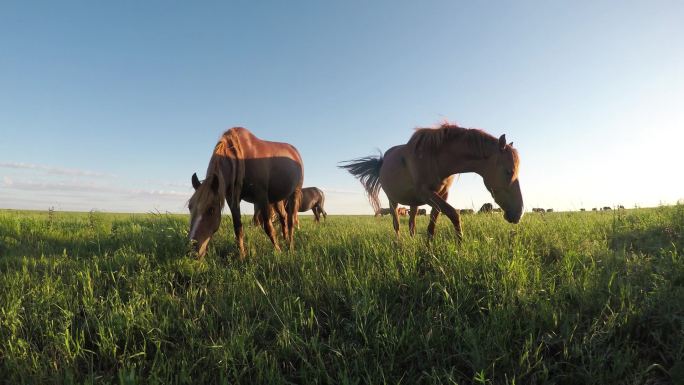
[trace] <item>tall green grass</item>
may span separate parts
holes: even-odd
[[[235,246],[230,221],[226,216],[206,258],[198,261],[186,257],[186,216],[0,211],[0,381],[8,383],[238,383],[433,384],[533,384],[682,383],[684,369],[684,206],[606,212],[527,214],[518,226],[509,225],[498,215],[464,215],[464,241],[458,246],[449,222],[442,218],[434,244],[425,243],[426,217],[418,218],[419,235],[409,238],[406,219],[402,219],[402,238],[394,239],[390,218],[331,216],[319,226],[303,216],[294,252],[274,253],[262,230],[246,227],[247,261],[233,260]]]

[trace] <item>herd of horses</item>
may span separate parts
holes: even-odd
[[[518,178],[519,162],[518,152],[503,134],[498,138],[478,129],[471,129],[445,123],[438,127],[417,129],[407,142],[393,147],[380,156],[370,156],[343,162],[339,165],[361,181],[375,213],[392,215],[395,234],[399,235],[399,215],[409,215],[409,235],[414,236],[416,215],[427,215],[426,210],[417,207],[428,204],[431,208],[427,240],[433,238],[438,217],[442,213],[450,220],[459,240],[463,237],[459,211],[447,203],[448,191],[456,174],[474,172],[483,177],[483,182],[509,223],[518,223],[524,212],[523,201]],[[244,235],[239,202],[244,201],[254,204],[254,223],[262,226],[276,250],[280,250],[273,221],[279,219],[283,238],[289,245],[290,250],[294,248],[294,230],[298,223],[298,212],[312,210],[316,221],[326,217],[323,192],[315,187],[303,188],[304,175],[302,157],[292,144],[261,140],[245,128],[234,127],[224,133],[215,146],[203,182],[193,173],[191,180],[194,192],[188,203],[190,214],[189,239],[194,253],[201,258],[206,252],[209,241],[220,226],[222,208],[227,204],[231,213],[236,242],[240,258],[245,256]],[[381,188],[389,199],[389,208],[381,210],[379,198]],[[409,206],[408,210],[398,204]]]

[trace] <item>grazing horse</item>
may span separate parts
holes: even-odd
[[[534,212],[543,213],[547,211],[543,208],[533,208],[532,211]]]
[[[381,208],[375,212],[375,216],[381,216],[390,215],[391,213],[391,209],[389,208]]]
[[[191,179],[195,191],[188,203],[191,218],[189,236],[193,249],[200,258],[206,253],[208,242],[219,227],[221,219],[221,212],[225,201],[230,209],[240,258],[245,258],[244,239],[239,203],[243,200],[254,204],[257,212],[261,213],[261,224],[276,249],[280,251],[270,217],[269,205],[272,205],[280,218],[283,236],[291,248],[293,247],[294,222],[300,203],[303,178],[303,162],[296,148],[289,144],[261,140],[245,128],[236,127],[230,129],[223,134],[216,145],[211,156],[204,181],[200,182],[195,173]]]
[[[398,207],[397,210],[397,214],[400,216],[406,216],[408,213],[408,209],[404,207]]]
[[[479,213],[489,213],[493,211],[493,205],[490,203],[486,203],[482,205],[478,212]]]
[[[376,212],[380,209],[379,192],[382,187],[389,200],[395,233],[399,236],[398,204],[410,205],[412,214],[409,220],[409,231],[412,236],[415,232],[415,215],[417,206],[427,204],[432,207],[428,229],[428,239],[433,237],[439,213],[444,213],[451,221],[459,239],[463,238],[462,233],[459,212],[446,202],[449,188],[453,181],[455,174],[474,172],[482,176],[486,187],[500,206],[505,208],[505,220],[517,224],[523,214],[523,202],[518,179],[518,170],[519,160],[517,151],[507,141],[504,134],[498,139],[478,129],[468,129],[449,124],[444,124],[437,128],[423,128],[416,131],[406,144],[393,147],[377,158],[373,156],[351,160],[340,166],[359,179],[367,192],[370,202]]]
[[[419,210],[418,208],[417,215],[426,216],[427,214],[427,213],[426,209],[422,208],[420,208]]]
[[[313,211],[315,218],[316,223],[320,223],[320,216],[323,215],[324,219],[327,219],[327,213],[323,208],[325,198],[323,192],[319,189],[315,187],[309,187],[305,188],[302,188],[302,196],[298,212],[305,212],[309,210]],[[255,208],[255,212],[253,221],[255,225],[260,225],[261,212]],[[271,204],[269,207],[271,221],[276,220],[276,212]],[[295,225],[299,230],[299,221],[298,216],[295,219]]]
[[[323,191],[316,187],[307,187],[302,189],[302,196],[300,205],[299,212],[305,212],[309,210],[313,211],[316,223],[319,223],[321,215],[322,215],[325,221],[327,218],[327,214],[323,208],[325,200],[325,197]],[[296,224],[299,229],[299,222],[297,217]]]

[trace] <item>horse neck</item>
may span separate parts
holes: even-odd
[[[488,159],[492,152],[492,149],[495,145],[486,143],[484,149],[476,148],[466,141],[461,140],[446,144],[442,147],[437,156],[438,162],[439,172],[443,178],[456,174],[473,172],[483,176],[484,169]]]

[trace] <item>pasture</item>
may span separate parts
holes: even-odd
[[[418,217],[418,236],[409,238],[406,218],[401,219],[402,240],[394,240],[390,217],[328,215],[327,221],[316,226],[311,216],[302,216],[294,252],[275,253],[262,230],[245,225],[246,261],[233,260],[236,248],[230,220],[226,214],[204,260],[186,258],[188,216],[0,211],[0,383],[270,383],[537,384],[682,383],[684,368],[684,205],[677,206],[602,212],[526,214],[518,225],[507,224],[500,214],[463,215],[463,242],[458,246],[449,221],[441,217],[433,245],[425,245],[427,217]]]

